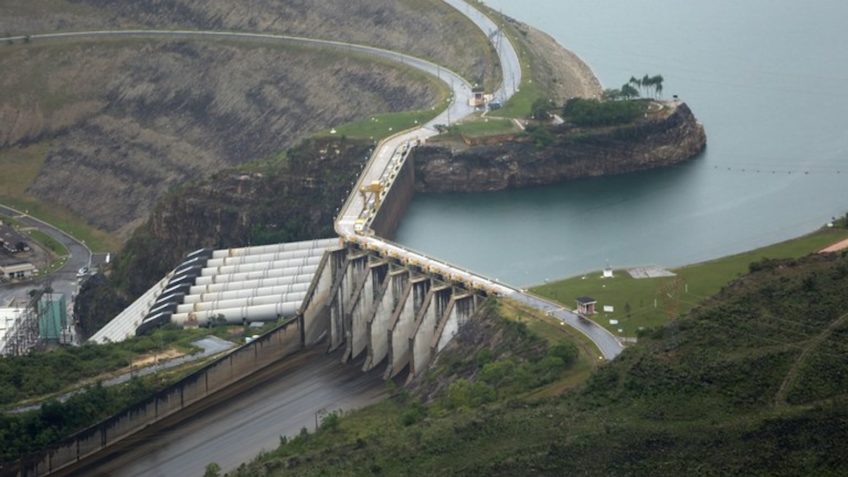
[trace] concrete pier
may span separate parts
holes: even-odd
[[[445,282],[442,276],[431,275],[412,266],[404,265],[375,253],[348,246],[347,248],[329,252],[317,270],[312,288],[303,302],[304,328],[311,338],[321,336],[320,327],[325,324],[328,337],[328,351],[342,350],[341,361],[348,362],[364,356],[363,370],[367,371],[385,363],[384,378],[389,379],[408,369],[411,376],[427,366],[437,352],[444,347],[475,310],[481,298],[476,292],[465,289],[462,284]]]

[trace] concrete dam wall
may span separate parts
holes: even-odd
[[[388,239],[392,239],[415,193],[415,169],[411,153],[404,162],[394,179],[371,224],[371,228],[377,236]]]
[[[337,268],[326,275],[327,279],[316,287],[316,294],[328,297],[327,303],[311,305],[324,307],[326,313],[314,312],[315,317],[323,315],[328,327],[328,347],[330,351],[342,350],[342,361],[347,362],[364,357],[363,371],[367,371],[385,363],[384,378],[389,379],[408,369],[408,379],[412,379],[426,368],[437,352],[443,348],[473,314],[483,297],[478,293],[467,289],[462,285],[429,273],[414,266],[404,265],[389,257],[383,257],[376,253],[351,246],[346,249],[330,252],[333,257],[325,262]]]

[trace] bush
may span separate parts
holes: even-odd
[[[221,468],[219,464],[213,462],[208,464],[205,468],[204,477],[220,477]]]
[[[460,379],[450,384],[448,388],[446,398],[446,407],[453,409],[467,407],[476,407],[494,401],[496,397],[494,389],[482,383],[474,383],[464,379]]]
[[[532,139],[534,144],[537,149],[540,149],[548,146],[554,142],[554,137],[545,126],[531,125],[533,124],[527,126],[525,133]]]
[[[332,411],[324,416],[321,421],[321,429],[326,430],[333,431],[338,429],[340,420],[340,412],[336,411]]]
[[[536,120],[543,121],[550,119],[549,109],[551,108],[551,100],[544,98],[539,98],[535,100],[531,107],[531,118]]]
[[[645,112],[648,103],[641,101],[602,101],[595,99],[574,98],[568,101],[563,110],[564,117],[572,123],[581,127],[589,127],[608,126],[631,123]]]
[[[548,353],[549,356],[561,359],[565,367],[571,366],[577,359],[579,354],[579,350],[573,343],[567,342],[562,342],[549,348]]]

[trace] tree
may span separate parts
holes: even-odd
[[[626,100],[634,98],[639,97],[640,93],[635,87],[628,83],[625,83],[621,88],[621,96]]]
[[[219,464],[213,462],[208,464],[205,468],[204,477],[220,477],[221,468]]]
[[[647,74],[645,74],[641,80],[642,85],[645,90],[643,94],[647,96],[648,89],[652,86],[652,77]]]
[[[642,80],[638,79],[633,76],[632,75],[628,83],[632,87],[637,89],[641,89],[642,85]]]
[[[656,75],[652,77],[652,84],[654,85],[655,91],[656,96],[660,97],[662,96],[663,86],[664,79],[662,75]]]
[[[622,89],[605,89],[602,94],[602,97],[604,100],[615,101],[623,98]]]
[[[542,121],[548,120],[550,116],[548,111],[550,107],[550,100],[545,98],[539,98],[535,100],[531,107],[531,118]]]

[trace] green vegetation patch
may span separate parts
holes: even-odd
[[[798,258],[817,251],[848,236],[846,229],[836,227],[822,230],[799,238],[747,252],[672,270],[678,277],[632,279],[625,270],[616,270],[613,278],[603,278],[600,271],[532,288],[532,292],[559,302],[570,308],[574,308],[576,297],[587,295],[597,299],[599,313],[591,318],[614,333],[626,336],[637,336],[642,329],[654,328],[684,314],[733,280],[748,272],[750,264],[766,259]],[[614,307],[614,313],[603,313],[602,308],[606,304]],[[609,319],[618,320],[619,324],[610,324]]]
[[[348,123],[317,133],[315,137],[342,137],[354,139],[363,139],[377,141],[405,130],[419,127],[438,115],[441,110],[433,109],[431,110],[424,110],[377,114],[365,119]]]
[[[631,123],[646,113],[649,103],[645,101],[608,101],[593,99],[574,98],[568,101],[563,110],[564,119],[580,127],[590,127],[611,126]]]
[[[156,330],[150,335],[131,338],[123,342],[99,345],[89,344],[78,347],[64,347],[42,352],[34,352],[24,356],[9,356],[0,358],[0,382],[5,383],[0,389],[0,406],[8,407],[63,392],[96,379],[107,377],[117,371],[128,371],[132,362],[140,357],[157,354],[170,350],[186,353],[199,351],[191,342],[211,334],[232,340],[231,330],[226,327],[207,329],[180,329],[168,327]],[[241,339],[240,332],[235,339]],[[242,331],[239,326],[236,331]]]
[[[28,234],[36,241],[45,247],[57,257],[68,256],[68,250],[63,244],[40,230],[34,229],[28,231]]]
[[[472,120],[456,123],[447,128],[446,132],[441,136],[444,138],[457,137],[480,138],[490,136],[497,136],[521,133],[521,131],[511,119],[503,118],[495,118],[479,117]]]

